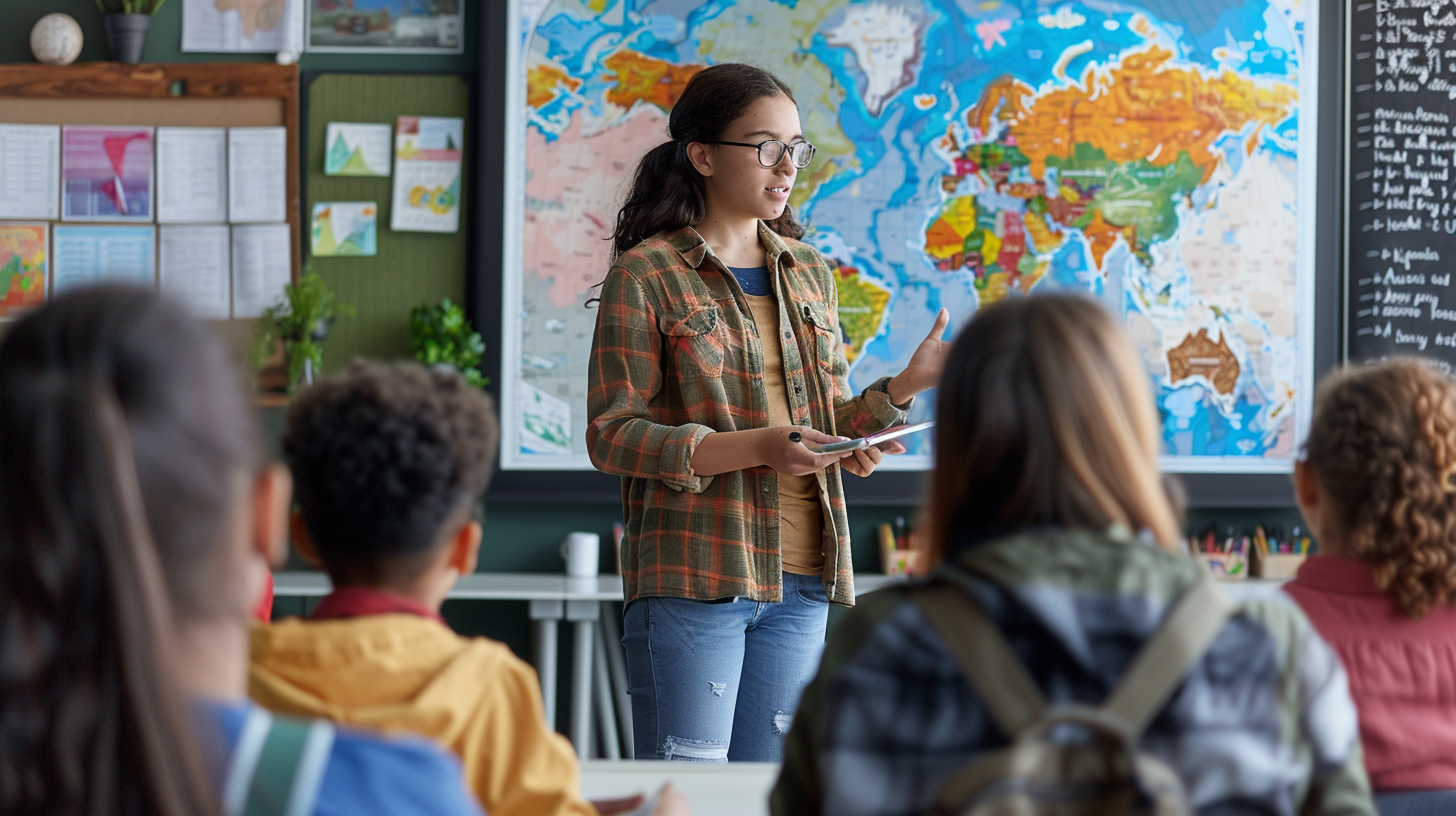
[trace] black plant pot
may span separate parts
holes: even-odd
[[[103,15],[103,24],[110,51],[114,59],[122,63],[133,65],[140,63],[151,20],[150,14],[126,13],[112,13]]]

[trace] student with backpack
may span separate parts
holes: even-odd
[[[270,716],[246,699],[249,618],[271,565],[283,561],[290,482],[286,469],[263,462],[255,417],[240,388],[243,380],[222,340],[179,306],[140,286],[100,285],[63,294],[11,326],[0,344],[0,627],[0,814],[152,814],[176,816],[291,814],[480,814],[454,760],[422,739],[388,740],[316,722]]]
[[[1285,588],[1342,658],[1359,713],[1366,768],[1384,816],[1456,813],[1456,715],[1449,667],[1456,663],[1456,403],[1456,385],[1449,376],[1415,359],[1399,359],[1342,370],[1325,378],[1317,392],[1303,461],[1296,463],[1296,493],[1308,529],[1318,540],[1319,554],[1309,557]]]
[[[777,816],[903,814],[1284,814],[1374,814],[1351,703],[1340,663],[1294,604],[1275,599],[1233,605],[1213,584],[1206,568],[1176,550],[1181,531],[1157,472],[1158,425],[1145,370],[1112,317],[1092,299],[1071,294],[1041,294],[986,306],[958,333],[938,391],[936,457],[923,524],[922,560],[934,569],[928,580],[867,595],[833,632],[817,675],[807,688],[789,737],[770,808]]]

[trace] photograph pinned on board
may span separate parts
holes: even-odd
[[[153,218],[154,156],[152,127],[103,127],[65,126],[62,137],[62,220],[151,222]]]
[[[377,252],[377,205],[373,202],[321,202],[315,204],[312,212],[311,255],[318,257],[343,256],[375,256]]]
[[[391,230],[448,233],[458,232],[459,224],[463,134],[464,120],[460,118],[432,117],[398,117],[395,133],[395,158],[391,221]]]
[[[308,51],[341,52],[455,54],[463,53],[463,0],[308,0]]]
[[[389,124],[329,122],[326,129],[325,175],[333,176],[387,177],[391,174],[392,129]]]
[[[32,308],[41,305],[46,298],[49,263],[49,232],[47,223],[0,223],[0,320],[15,318]]]

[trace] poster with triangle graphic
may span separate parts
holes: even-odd
[[[311,252],[312,256],[375,256],[377,252],[377,205],[373,202],[321,202],[315,204],[312,213]]]
[[[62,220],[152,222],[154,167],[153,131],[151,127],[101,127],[65,126],[62,135]]]
[[[389,124],[355,123],[343,123],[329,122],[326,129],[325,174],[331,176],[387,177],[391,174],[392,129]]]

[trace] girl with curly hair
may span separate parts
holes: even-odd
[[[1456,381],[1416,360],[1404,359],[1348,369],[1328,377],[1318,389],[1304,460],[1296,464],[1296,492],[1306,523],[1319,542],[1319,555],[1309,559],[1286,589],[1344,660],[1357,706],[1368,774],[1376,791],[1456,789],[1456,679],[1449,668],[1456,664],[1456,470]]]

